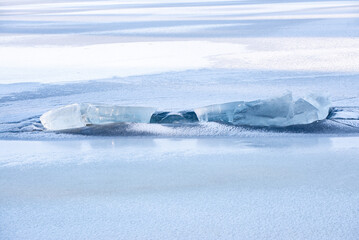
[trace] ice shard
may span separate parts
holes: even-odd
[[[283,127],[292,125],[307,124],[324,119],[328,116],[330,104],[329,100],[326,98],[318,96],[309,96],[305,98],[300,98],[294,101],[291,93],[284,96],[267,100],[260,100],[242,103],[238,105],[234,111],[234,116],[233,123],[237,125],[262,126],[268,126]]]
[[[330,104],[328,98],[320,96],[310,95],[304,98],[300,98],[294,101],[291,93],[284,95],[285,96],[264,100],[258,100],[246,102],[245,101],[220,104],[194,109],[200,121],[211,121],[229,123],[236,125],[279,127],[283,127],[292,125],[307,124],[324,119],[328,116]]]
[[[330,103],[328,99],[324,97],[312,95],[294,100],[291,93],[280,97],[264,100],[229,102],[231,103],[218,104],[202,107],[187,111],[171,112],[164,111],[156,112],[156,108],[144,107],[131,107],[111,105],[98,105],[85,103],[81,104],[73,104],[49,111],[40,117],[41,122],[46,129],[51,130],[60,130],[83,127],[90,124],[102,124],[126,122],[133,123],[155,123],[160,124],[206,122],[219,122],[247,126],[284,127],[294,125],[307,124],[327,118],[329,111]]]
[[[51,130],[58,130],[76,128],[86,126],[86,122],[83,120],[81,112],[81,105],[79,104],[72,104],[66,106],[55,109],[54,109],[43,114],[40,118],[40,120],[42,124],[46,129]]]
[[[194,111],[198,117],[199,121],[210,122],[222,122],[233,123],[234,113],[234,111],[238,105],[239,105],[245,102],[242,101],[240,102],[232,102],[207,106],[194,109]]]
[[[45,113],[39,118],[44,127],[49,130],[60,130],[83,127],[90,124],[102,124],[124,122],[149,123],[152,115],[156,110],[155,108],[147,107],[133,107],[110,105],[99,105],[85,103],[81,104],[73,104],[58,108]]]

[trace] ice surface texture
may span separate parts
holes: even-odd
[[[259,100],[247,102],[243,101],[220,104],[203,107],[188,111],[172,112],[155,112],[155,108],[141,107],[131,107],[103,105],[83,104],[73,104],[50,111],[42,115],[40,119],[44,127],[49,130],[60,130],[83,127],[89,124],[102,124],[126,122],[139,123],[188,123],[201,121],[204,122],[217,122],[228,123],[236,125],[257,126],[264,126],[283,127],[302,124],[309,124],[319,120],[323,120],[328,116],[330,103],[328,99],[324,97],[311,95],[304,98],[300,98],[294,101],[291,92],[281,97],[264,100]]]
[[[46,129],[51,130],[59,130],[84,127],[89,124],[104,124],[122,122],[126,122],[149,123],[152,115],[156,109],[148,107],[132,107],[109,105],[97,105],[84,103],[80,104],[75,104],[69,105],[47,112],[40,117],[41,122]]]

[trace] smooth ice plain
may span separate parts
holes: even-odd
[[[307,1],[301,0],[275,1],[157,0],[121,1],[87,1],[73,0],[49,1],[8,0],[0,4],[0,239],[279,239],[358,239],[359,223],[359,3],[355,1]],[[231,124],[235,121],[246,121],[245,116],[271,118],[273,112],[260,110],[264,100],[287,96],[288,91],[292,93],[292,103],[304,96],[325,96],[330,100],[330,108],[301,108],[314,111],[320,122],[307,117],[312,123],[288,125],[263,124],[251,126],[247,123]],[[68,105],[73,106],[70,110],[72,129],[48,132],[39,118],[45,113]],[[233,112],[232,105],[217,107],[219,103],[240,102],[244,105]],[[78,119],[82,106],[87,106],[86,117],[92,125]],[[107,106],[134,106],[127,118],[122,118],[126,109]]]

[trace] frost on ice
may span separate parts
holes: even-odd
[[[298,99],[294,101],[291,92],[281,97],[264,100],[259,100],[246,102],[244,101],[213,105],[195,109],[197,116],[200,121],[210,121],[231,123],[235,125],[260,126],[264,126],[283,127],[292,125],[307,124],[324,119],[328,116],[330,104],[328,98],[320,96],[311,95],[307,97]]]
[[[143,107],[131,107],[104,105],[82,104],[73,104],[49,111],[40,117],[41,122],[46,129],[51,130],[59,130],[84,127],[89,124],[101,124],[125,122],[138,123],[157,123],[161,124],[178,123],[209,122],[219,122],[237,125],[255,126],[284,127],[292,125],[307,124],[327,118],[329,111],[330,101],[324,97],[312,95],[294,100],[290,93],[281,97],[265,100],[247,101],[242,101],[219,104],[198,108],[189,111],[171,112],[155,112],[155,108]]]
[[[131,107],[111,105],[97,105],[84,103],[82,104],[75,104],[69,105],[44,113],[40,118],[41,122],[46,129],[51,130],[60,130],[83,127],[89,124],[102,124],[122,122],[128,122],[149,123],[152,115],[155,111],[155,108],[145,107]]]

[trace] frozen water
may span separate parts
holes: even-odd
[[[149,123],[152,115],[156,110],[155,108],[147,107],[134,107],[110,105],[102,105],[86,104],[82,104],[81,107],[82,114],[84,121],[90,124],[103,124],[121,122],[130,122],[145,123]]]
[[[244,101],[213,105],[195,109],[196,114],[201,121],[211,121],[232,123],[236,125],[261,126],[269,126],[282,127],[303,124],[309,124],[319,120],[325,119],[328,115],[330,104],[329,100],[326,97],[310,95],[305,98],[300,98],[294,101],[291,92],[283,96],[266,100],[259,100],[247,102]]]
[[[265,100],[260,100],[242,103],[235,109],[233,122],[239,125],[262,126],[273,126],[280,127],[303,124],[309,124],[319,120],[323,120],[328,116],[330,104],[329,100],[327,98],[320,96],[310,96],[305,98],[300,98],[294,102],[292,94],[288,94],[282,97]]]
[[[308,239],[312,240],[331,239],[357,240],[359,227],[358,188],[359,176],[358,153],[359,139],[355,137],[267,137],[257,138],[120,138],[116,137],[62,141],[0,141],[1,146],[7,151],[0,151],[0,217],[1,221],[0,240],[47,239],[179,239],[183,236],[189,239],[232,239],[265,240]]]
[[[229,122],[229,123],[233,122],[234,111],[237,106],[244,102],[229,102],[231,103],[217,104],[208,106],[194,109],[200,121],[219,122]]]
[[[81,106],[78,104],[73,104],[71,105],[70,105],[55,109],[45,113],[40,117],[41,122],[46,129],[53,130],[57,130],[69,128],[77,128],[85,126],[86,124],[83,119],[81,115]]]
[[[332,1],[263,0],[241,1],[210,1],[188,0],[184,1],[142,0],[133,2],[66,0],[57,1],[49,0],[36,1],[22,0],[2,0],[0,51],[2,56],[0,62],[1,82],[12,83],[21,81],[34,82],[52,82],[110,78],[114,76],[127,76],[204,68],[251,69],[255,70],[330,71],[338,72],[359,71],[358,30],[359,1]]]
[[[0,176],[0,239],[182,239],[346,239],[358,239],[359,225],[358,209],[359,195],[359,117],[357,109],[359,105],[359,1],[269,0],[235,1],[193,0],[86,1],[82,0],[2,0],[1,4],[0,25]],[[132,123],[98,124],[57,132],[42,131],[40,116],[49,110],[75,103],[87,102],[124,106],[152,106],[167,111],[153,113],[150,121],[167,124]],[[327,119],[309,124],[284,127],[250,127],[204,121],[206,117],[217,122],[239,121],[239,111],[233,111],[241,103],[248,111],[245,116],[264,120],[262,107],[270,100],[282,95],[289,90],[297,100],[297,94],[317,93],[330,96],[332,106]],[[76,126],[88,121],[111,122],[110,109],[102,107],[101,116],[94,106],[82,117],[82,103],[60,110],[66,112],[57,124],[63,124],[65,120]],[[293,118],[303,119],[303,113],[309,113],[309,120],[328,114],[321,101],[292,100]],[[181,124],[195,121],[195,113],[177,111],[220,103],[232,103],[203,108],[199,123]],[[287,114],[285,105],[274,116]]]
[[[7,114],[0,114],[0,139],[43,139],[80,137],[72,135],[54,134],[37,130],[43,129],[39,118],[42,114],[53,109],[59,108],[59,104],[64,106],[76,103],[84,103],[90,100],[103,106],[155,106],[159,111],[152,114],[150,123],[180,123],[165,126],[143,123],[139,124],[99,125],[95,124],[73,132],[89,135],[110,135],[125,136],[132,135],[177,136],[263,136],[263,132],[259,133],[259,129],[219,124],[211,124],[205,120],[205,112],[209,113],[208,108],[195,108],[201,106],[212,106],[211,114],[207,114],[210,121],[229,123],[227,115],[232,114],[235,104],[252,101],[256,99],[273,99],[277,96],[282,96],[287,90],[293,93],[293,100],[310,92],[325,94],[329,96],[332,102],[331,113],[326,120],[296,127],[270,128],[261,129],[272,135],[274,131],[297,133],[337,134],[358,133],[359,122],[355,116],[359,102],[358,91],[359,87],[358,74],[346,74],[311,72],[223,70],[216,69],[165,73],[160,74],[61,84],[6,84],[0,85],[1,96],[0,101],[0,111]],[[315,107],[315,102],[308,96],[304,98]],[[339,110],[347,115],[338,119]],[[220,109],[227,109],[227,113],[219,114]],[[210,105],[214,103],[227,103],[229,104]],[[80,127],[85,124],[80,121]],[[181,124],[190,122],[195,124]],[[199,124],[193,123],[200,120]],[[235,100],[244,100],[239,102]],[[188,111],[179,111],[184,109]]]
[[[51,130],[59,130],[84,127],[89,124],[102,124],[122,122],[126,122],[149,123],[151,116],[155,111],[155,108],[141,107],[132,107],[109,105],[97,105],[85,103],[83,104],[73,104],[69,105],[46,112],[40,118],[41,122],[46,129]]]
[[[317,96],[310,96],[304,99],[300,98],[294,102],[291,92],[281,97],[264,100],[233,102],[198,108],[193,111],[167,112],[155,112],[155,108],[141,107],[131,107],[104,105],[82,104],[74,104],[63,107],[47,112],[40,117],[40,119],[44,127],[49,130],[60,130],[83,127],[89,124],[102,124],[127,122],[136,123],[185,123],[202,121],[203,122],[220,122],[231,123],[237,125],[260,126],[271,126],[282,127],[301,124],[309,124],[316,121],[325,119],[328,114],[330,104],[328,98]]]

